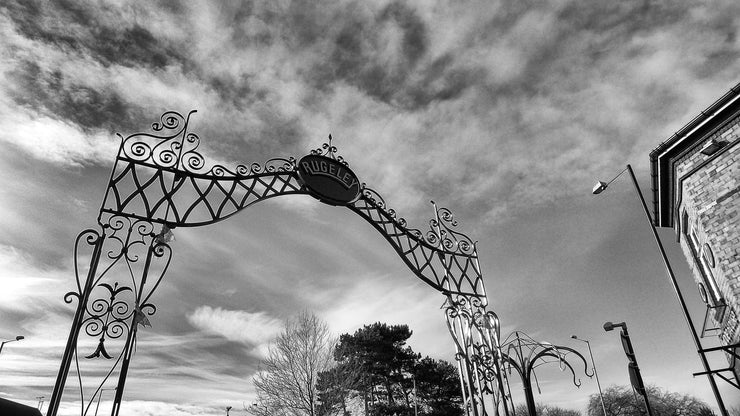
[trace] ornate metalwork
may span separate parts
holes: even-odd
[[[310,154],[321,156],[327,156],[349,167],[348,162],[341,156],[337,155],[337,147],[332,144],[332,137],[330,134],[328,137],[328,143],[323,143],[321,147],[311,150]]]
[[[456,358],[459,370],[462,390],[467,415],[487,415],[486,405],[483,401],[483,395],[491,395],[497,414],[499,407],[503,407],[503,414],[508,415],[509,410],[503,388],[507,376],[501,369],[500,325],[499,320],[495,313],[491,311],[486,311],[481,298],[473,296],[448,294],[444,307],[447,325],[456,347]]]
[[[123,138],[100,212],[99,222],[104,222],[103,215],[120,215],[173,226],[197,226],[210,224],[222,220],[259,201],[275,196],[296,193],[305,193],[298,182],[295,172],[295,158],[273,158],[263,164],[239,165],[230,169],[218,164],[208,167],[204,157],[197,150],[201,141],[197,134],[188,131],[189,120],[194,110],[185,117],[175,112],[165,113],[152,127],[157,134],[147,133],[138,133]]]
[[[113,216],[101,227],[103,231],[85,230],[78,237],[75,249],[77,289],[64,295],[67,303],[77,302],[77,310],[56,385],[50,401],[48,415],[55,415],[58,408],[66,379],[72,363],[76,379],[82,416],[88,414],[95,400],[112,380],[113,373],[119,371],[118,390],[122,392],[128,362],[135,344],[135,336],[139,325],[150,325],[147,316],[152,316],[156,311],[156,306],[149,301],[169,267],[171,252],[164,236],[169,231],[165,226],[157,233],[153,223],[123,216]],[[94,247],[85,279],[82,275],[82,261],[89,257],[80,250],[85,243]],[[94,338],[94,349],[89,353],[78,353],[78,343]],[[93,363],[86,366],[81,365],[80,355]],[[87,372],[82,367],[89,367]]]
[[[239,165],[232,169],[219,164],[209,165],[199,151],[200,137],[188,129],[192,111],[185,116],[170,110],[152,125],[152,132],[120,136],[121,143],[97,219],[102,231],[86,230],[78,238],[74,256],[80,264],[77,248],[83,241],[93,247],[86,279],[82,280],[77,263],[77,290],[64,296],[68,304],[77,299],[77,310],[49,408],[48,416],[56,415],[70,367],[74,360],[82,406],[81,415],[86,414],[115,371],[119,372],[112,416],[118,415],[139,325],[147,326],[157,309],[150,300],[169,266],[171,251],[168,243],[176,227],[208,225],[223,220],[260,201],[282,195],[309,193],[299,177],[295,158],[274,158],[262,164]],[[427,232],[412,228],[390,208],[377,192],[362,183],[361,196],[347,207],[362,217],[382,234],[416,276],[443,294],[446,300],[443,306],[450,332],[456,345],[466,412],[472,416],[487,415],[485,395],[493,395],[495,406],[503,405],[504,413],[508,415],[503,387],[506,375],[502,369],[498,317],[485,309],[488,303],[479,264],[476,243],[456,229],[457,223],[449,209],[435,207]],[[102,382],[92,384],[87,397],[77,352],[80,335],[95,339],[90,352],[84,355],[87,361],[109,363]],[[327,156],[349,167],[348,163],[339,155],[330,135],[329,142],[310,152],[314,155]]]
[[[386,208],[386,204],[380,195],[369,187],[364,186],[362,196],[353,204],[348,207],[366,220],[384,236],[411,270],[421,279],[439,291],[445,293],[457,294],[478,297],[485,307],[487,302],[482,276],[479,266],[476,245],[470,238],[452,228],[457,225],[448,209],[435,207],[435,218],[430,220],[430,230],[425,234],[417,229],[407,228],[405,219],[398,217],[393,209]]]
[[[529,416],[536,416],[536,409],[532,387],[532,380],[533,376],[538,386],[535,369],[545,364],[557,362],[561,370],[569,369],[573,377],[573,382],[576,387],[580,387],[581,383],[576,377],[575,371],[568,360],[570,354],[580,358],[584,365],[584,372],[586,376],[593,377],[593,372],[589,374],[587,360],[578,351],[569,347],[556,345],[546,342],[536,341],[523,332],[515,331],[507,337],[502,346],[503,371],[508,370],[509,374],[514,370],[518,373],[522,380]]]

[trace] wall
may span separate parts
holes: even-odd
[[[722,332],[718,334],[725,344],[740,342],[740,117],[736,116],[710,136],[703,138],[676,162],[675,173],[680,191],[677,196],[674,227],[680,238],[680,243],[696,281],[705,285],[709,303],[714,305],[718,302],[717,297],[723,298],[726,308],[714,308],[711,315]],[[701,154],[701,148],[711,139],[725,142],[724,146],[711,156]],[[716,290],[710,287],[712,276],[716,284]],[[740,361],[735,367],[740,374]]]

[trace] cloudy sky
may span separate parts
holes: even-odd
[[[604,321],[627,321],[645,380],[673,391],[693,394],[715,405],[706,378],[691,376],[702,369],[631,184],[624,176],[598,198],[589,192],[596,179],[610,179],[631,162],[645,193],[649,193],[648,153],[736,83],[740,58],[740,3],[734,0],[462,1],[169,1],[133,2],[10,0],[0,4],[0,235],[0,338],[27,337],[5,347],[0,358],[0,396],[35,405],[37,396],[50,396],[73,312],[62,296],[74,288],[72,252],[75,235],[94,224],[119,142],[118,136],[148,130],[164,111],[198,111],[190,121],[206,157],[232,165],[307,154],[329,135],[361,180],[378,191],[412,227],[425,228],[433,213],[429,199],[453,210],[464,232],[476,240],[491,307],[502,320],[503,335],[519,329],[538,339],[585,349],[569,335],[590,339],[602,386],[629,383],[617,332],[603,332]],[[262,352],[285,320],[303,309],[317,312],[337,335],[376,321],[409,324],[414,333],[409,343],[417,352],[452,361],[454,351],[440,309],[443,297],[415,277],[376,231],[347,209],[326,206],[305,195],[265,201],[221,223],[207,227],[175,230],[173,265],[153,299],[158,308],[151,328],[141,329],[121,414],[215,415],[255,399],[251,380]],[[541,372],[539,401],[580,410],[597,390],[593,379],[576,389],[557,368]],[[660,231],[699,326],[703,307],[671,230]],[[727,404],[740,405],[739,393],[720,381]],[[74,415],[75,396],[67,395],[62,410]],[[106,391],[99,407],[109,413],[112,392]],[[518,386],[512,385],[516,400],[523,400]]]

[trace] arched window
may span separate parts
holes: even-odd
[[[702,283],[705,288],[707,293],[706,300],[710,306],[715,307],[724,305],[724,300],[714,276],[713,269],[715,266],[715,261],[713,253],[709,245],[705,244],[702,246],[698,238],[696,226],[689,221],[689,214],[684,211],[682,216],[681,227],[681,231],[686,240],[687,244],[690,249],[692,256],[701,276]]]
[[[708,244],[704,244],[700,252],[700,258],[699,258],[702,270],[708,284],[710,293],[716,301],[715,306],[718,304],[724,304],[724,301],[715,278],[713,271],[715,264],[714,256]]]

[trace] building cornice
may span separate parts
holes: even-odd
[[[656,226],[663,227],[672,227],[674,219],[673,210],[676,199],[674,192],[676,180],[675,162],[688,152],[695,151],[707,138],[713,134],[740,112],[740,83],[739,83],[657,147],[650,154],[653,201],[653,219]]]

